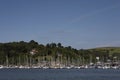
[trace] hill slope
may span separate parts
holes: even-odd
[[[89,49],[91,50],[100,51],[104,51],[104,50],[109,52],[111,54],[116,53],[120,53],[120,47],[101,47],[97,48]]]

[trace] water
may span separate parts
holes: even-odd
[[[0,69],[0,80],[120,80],[120,70],[110,69],[102,70],[104,69]]]

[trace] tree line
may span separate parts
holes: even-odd
[[[49,43],[45,45],[39,43],[33,40],[32,40],[28,42],[21,41],[17,42],[0,43],[0,65],[30,65],[30,66],[36,64],[41,63],[45,64],[42,62],[48,63],[52,62],[64,64],[68,65],[71,64],[76,65],[80,65],[89,64],[90,62],[94,63],[98,62],[97,61],[96,57],[99,57],[101,62],[107,62],[109,58],[111,60],[113,60],[116,55],[119,60],[120,58],[120,53],[111,53],[111,51],[107,49],[101,49],[103,50],[95,49],[78,49],[80,50],[71,47],[71,46],[64,47],[61,43]]]

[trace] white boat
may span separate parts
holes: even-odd
[[[0,65],[0,69],[4,68],[4,66],[2,65]]]

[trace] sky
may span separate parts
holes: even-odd
[[[73,48],[80,49],[85,49],[99,47],[101,47],[120,46],[120,0],[0,0],[0,42],[5,43],[3,42],[23,41],[29,42],[30,40],[34,40],[40,44],[44,44],[45,45],[48,43],[62,43],[63,46],[72,46]]]

